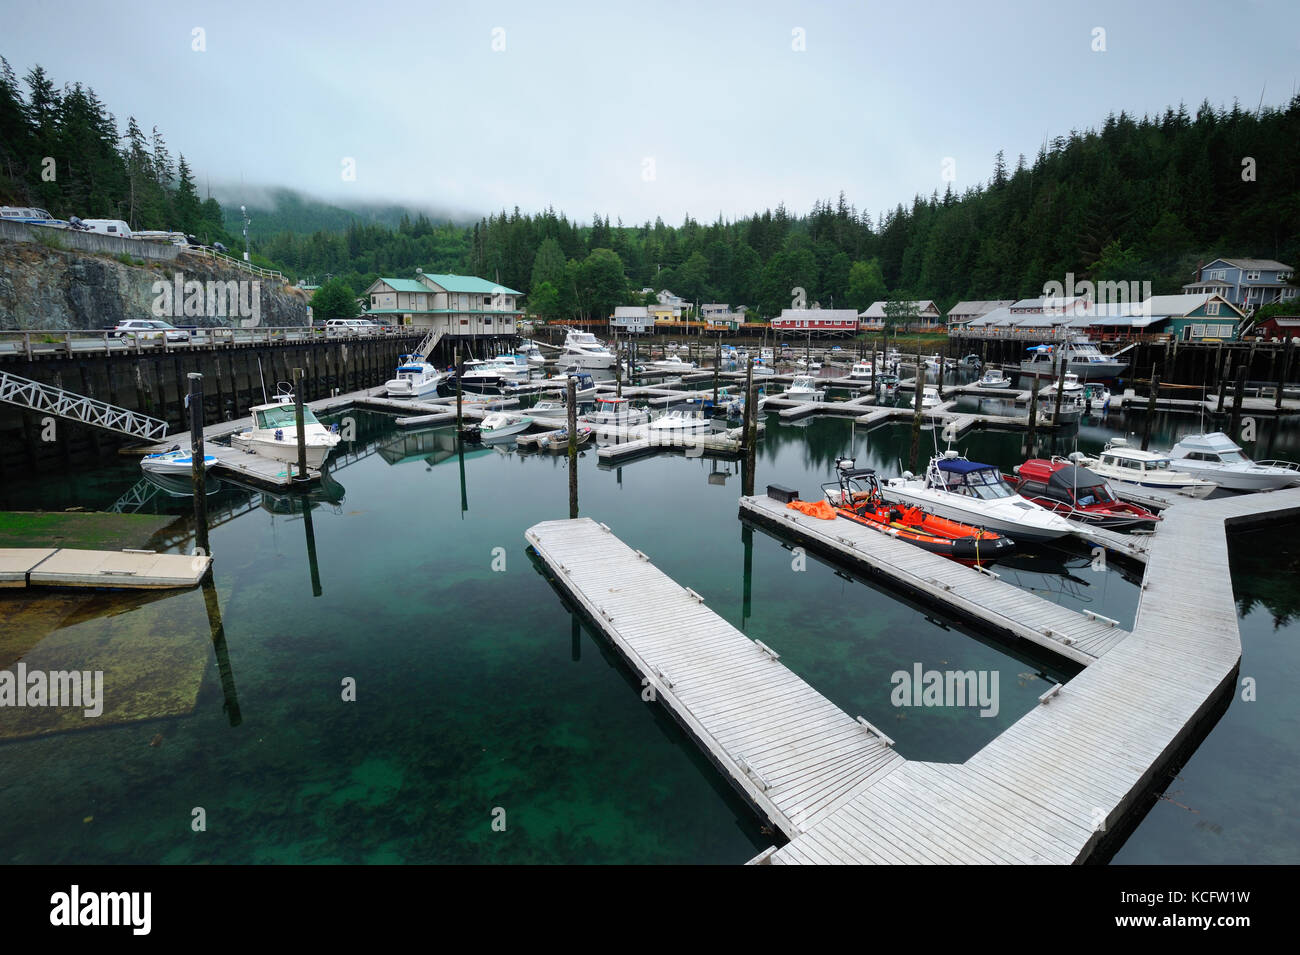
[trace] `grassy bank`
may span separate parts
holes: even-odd
[[[0,511],[0,547],[61,547],[108,550],[119,550],[125,548],[145,548],[155,534],[175,521],[176,516],[82,512],[24,512]]]

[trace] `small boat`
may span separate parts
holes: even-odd
[[[1300,485],[1300,466],[1293,462],[1280,460],[1253,462],[1243,449],[1222,432],[1186,435],[1168,452],[1173,465],[1194,476],[1213,481],[1221,487],[1236,491],[1254,491],[1273,490]]]
[[[546,359],[536,342],[530,340],[523,343],[518,353],[525,357],[529,365],[533,367],[540,367],[546,364]]]
[[[544,399],[533,405],[529,410],[536,415],[551,417],[562,417],[567,416],[567,405],[565,401],[549,399]]]
[[[158,475],[191,475],[193,471],[193,456],[191,451],[183,450],[178,445],[167,451],[144,456],[141,461],[141,467],[144,471]],[[204,454],[203,465],[205,469],[210,468],[218,463],[218,459],[212,455]]]
[[[816,402],[825,400],[825,390],[817,387],[817,379],[810,375],[794,375],[792,383],[781,396],[794,400]]]
[[[900,380],[898,376],[893,374],[881,374],[876,377],[877,388],[881,390],[884,395],[888,396],[897,394]]]
[[[505,437],[512,436],[525,430],[533,424],[533,417],[523,416],[516,417],[503,412],[493,412],[483,418],[478,427],[480,441],[486,444]]]
[[[820,370],[822,366],[820,362],[815,359],[799,358],[794,363],[796,367],[811,371]]]
[[[874,469],[856,469],[854,459],[837,459],[837,481],[823,484],[823,492],[838,516],[966,565],[987,566],[1015,550],[1015,543],[1007,536],[937,515],[917,506],[892,504],[884,499]]]
[[[924,479],[909,479],[908,475],[883,482],[882,493],[890,500],[927,509],[942,517],[992,530],[1017,540],[1039,542],[1053,540],[1071,532],[1073,528],[1066,520],[1046,509],[1024,499],[1009,485],[996,466],[968,460],[952,449],[932,457]]]
[[[267,458],[287,463],[298,463],[298,451],[296,412],[293,394],[282,390],[274,402],[251,407],[252,427],[231,436],[231,447]],[[328,455],[341,440],[336,424],[328,429],[318,421],[311,409],[304,405],[304,442],[308,469],[319,469]]]
[[[650,370],[661,372],[671,372],[688,373],[696,370],[696,365],[688,361],[683,361],[678,355],[674,354],[657,361],[650,362],[648,366]]]
[[[387,396],[397,398],[420,398],[436,392],[440,384],[448,379],[449,373],[439,371],[436,367],[427,362],[418,360],[414,355],[399,356],[401,362],[397,368],[395,377],[386,383],[385,388]]]
[[[931,371],[938,371],[942,369],[943,365],[943,359],[936,353],[924,360],[924,364],[927,369]]]
[[[921,404],[921,409],[931,409],[939,406],[943,402],[937,389],[928,386],[923,389]]]
[[[643,424],[650,420],[650,413],[646,409],[634,407],[628,398],[603,396],[597,398],[594,409],[581,417],[581,420],[589,424],[623,426]]]
[[[569,444],[569,433],[566,427],[548,433],[539,438],[539,444],[549,451],[567,451]],[[576,446],[581,447],[590,442],[594,429],[584,426],[579,426],[576,430]]]
[[[711,420],[703,416],[702,411],[681,409],[669,409],[648,423],[647,428],[651,433],[673,433],[703,431],[711,430]]]
[[[756,376],[770,376],[776,374],[776,370],[768,359],[759,358],[754,361],[753,368],[753,374]]]
[[[996,369],[990,368],[980,377],[976,383],[977,387],[986,388],[1000,389],[1010,387],[1011,381]]]
[[[867,360],[859,360],[853,364],[849,377],[856,380],[870,380],[873,376],[873,366],[871,361]]]
[[[545,381],[559,387],[566,396],[569,380],[576,379],[576,398],[580,401],[589,399],[595,396],[597,389],[594,379],[589,373],[578,371],[571,371],[564,374],[552,376]]]
[[[1103,528],[1116,529],[1154,526],[1162,518],[1148,509],[1120,500],[1103,477],[1063,457],[1055,456],[1049,460],[1034,458],[1014,467],[1014,475],[1007,477],[1008,482],[1027,500],[1067,518]]]
[[[1105,385],[1098,382],[1088,382],[1083,385],[1082,396],[1085,412],[1090,414],[1094,412],[1105,414],[1108,410],[1112,394]]]
[[[1122,490],[1126,489],[1140,493],[1144,489],[1175,493],[1196,499],[1207,497],[1217,486],[1215,482],[1198,478],[1187,471],[1175,471],[1169,455],[1130,447],[1124,438],[1115,438],[1108,441],[1102,452],[1095,457],[1081,455],[1075,460]]]

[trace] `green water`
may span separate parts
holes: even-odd
[[[80,645],[116,645],[168,635],[204,649],[192,713],[0,743],[0,858],[7,862],[743,862],[773,839],[659,706],[641,702],[639,683],[567,607],[528,557],[522,531],[537,521],[567,517],[567,461],[559,456],[476,449],[459,459],[449,430],[403,438],[380,415],[357,414],[359,441],[331,468],[337,485],[310,512],[310,529],[300,506],[228,487],[212,496],[213,600],[199,590],[74,616],[0,639],[58,646],[75,667]],[[778,650],[787,664],[848,713],[865,716],[895,739],[902,756],[930,760],[963,760],[1028,711],[1049,683],[1074,673],[1067,665],[1007,647],[809,556],[803,571],[782,541],[738,521],[739,464],[663,454],[608,468],[589,450],[579,461],[580,505],[738,628]],[[1294,816],[1277,810],[1294,789],[1294,773],[1244,781],[1223,770],[1260,755],[1295,766],[1297,709],[1280,689],[1293,677],[1295,620],[1272,630],[1273,605],[1289,591],[1265,592],[1243,620],[1244,675],[1261,668],[1261,702],[1235,705],[1188,765],[1198,816],[1162,802],[1125,845],[1119,861],[1251,861],[1254,855],[1295,862]],[[785,427],[773,414],[758,459],[757,484],[786,483],[812,498],[842,453],[892,473],[911,436],[902,426],[861,433],[845,418]],[[1051,600],[1131,622],[1139,591],[1120,569],[1094,570],[1087,549],[1027,549],[999,571]],[[924,668],[997,671],[1000,712],[986,719],[974,707],[896,708],[890,702],[892,672]],[[0,508],[108,507],[137,483],[138,467],[128,461],[92,471],[5,485]],[[972,457],[1009,467],[1020,460],[1020,435],[985,433],[962,443]],[[190,502],[156,495],[143,509],[186,515]],[[1291,546],[1280,536],[1246,552],[1256,562]],[[206,811],[206,832],[190,828],[196,806]],[[214,653],[211,627],[219,621],[225,640]],[[341,699],[347,678],[356,682],[356,702]]]

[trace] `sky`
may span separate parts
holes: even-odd
[[[839,193],[872,215],[951,185],[958,192],[988,180],[997,151],[1031,161],[1044,140],[1102,124],[1108,113],[1158,114],[1171,104],[1284,105],[1300,87],[1300,4],[1277,2],[865,2],[470,2],[244,2],[0,0],[0,52],[20,76],[39,62],[59,85],[78,80],[94,88],[124,128],[129,114],[147,131],[154,125],[223,202],[258,201],[262,187],[288,187],[336,203],[384,201],[471,217],[516,206],[528,213],[552,207],[586,223],[597,213],[625,222],[735,219],[782,203],[795,214]]]

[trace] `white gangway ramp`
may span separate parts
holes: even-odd
[[[754,806],[790,839],[812,828],[828,813],[863,786],[906,763],[874,728],[849,716],[778,661],[778,652],[750,639],[705,606],[702,597],[668,577],[639,552],[618,539],[606,526],[585,518],[544,522],[527,529],[525,536],[564,592],[580,605],[666,707]]]
[[[50,385],[0,371],[0,400],[35,412],[54,415],[147,441],[160,441],[167,435],[168,429],[166,422],[120,407]]]

